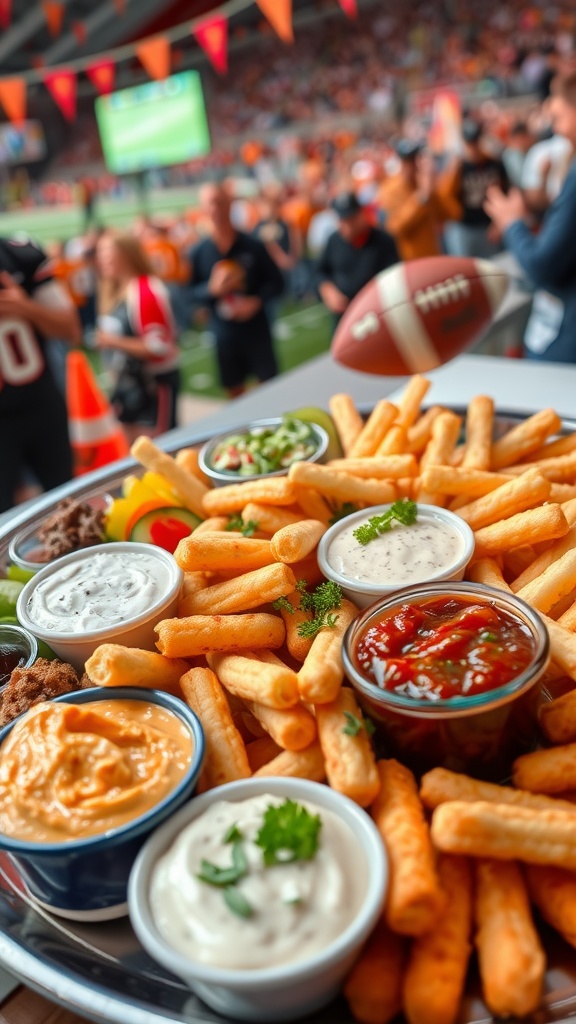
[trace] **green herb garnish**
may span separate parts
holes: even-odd
[[[326,581],[318,585],[311,594],[306,589],[306,581],[302,580],[297,583],[296,588],[301,596],[299,610],[311,611],[315,614],[311,621],[300,623],[297,631],[299,636],[312,639],[323,627],[334,628],[339,617],[331,613],[341,606],[343,596],[340,586],[333,581]]]
[[[363,721],[349,711],[344,711],[343,713],[346,720],[346,725],[341,729],[342,733],[353,737],[358,735],[363,729]]]
[[[224,835],[223,840],[225,844],[231,843],[242,840],[243,836],[236,823],[230,826]]]
[[[364,720],[364,728],[369,738],[373,736],[376,730],[376,727],[373,721],[369,718],[365,717]]]
[[[235,884],[247,873],[248,863],[240,840],[236,838],[233,842],[232,849],[232,866],[224,868],[203,859],[200,865],[201,869],[197,877],[206,883],[218,887],[224,887]]]
[[[281,805],[272,805],[265,811],[263,824],[256,837],[255,842],[263,851],[263,860],[266,867],[287,863],[297,860],[311,860],[315,855],[319,846],[319,838],[322,822],[319,815],[313,815],[302,805],[287,798]]]
[[[328,521],[330,526],[343,519],[357,511],[358,511],[358,506],[351,502],[344,502],[342,505],[334,507],[332,515]]]
[[[490,631],[483,631],[480,635],[480,640],[482,641],[495,643],[499,640],[498,636],[494,633]]]
[[[295,610],[293,606],[286,596],[281,596],[272,603],[272,608],[277,611],[285,611],[290,614],[293,614]]]
[[[232,886],[224,889],[224,900],[230,910],[239,917],[246,919],[252,917],[254,912],[251,905],[241,891]]]
[[[243,536],[252,537],[258,529],[258,523],[252,520],[248,520],[245,524],[241,515],[238,513],[230,516],[229,521],[225,528],[228,531],[237,531],[241,532]]]
[[[367,522],[353,531],[353,535],[361,545],[365,545],[375,539],[381,534],[391,530],[394,519],[402,525],[411,526],[417,521],[417,506],[416,502],[409,500],[399,500],[393,503],[388,511],[380,515],[371,517]]]

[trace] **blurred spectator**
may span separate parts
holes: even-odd
[[[526,122],[520,121],[511,126],[507,144],[502,151],[502,160],[508,180],[512,186],[519,187],[521,183],[523,170],[527,154],[533,143],[533,139]]]
[[[500,243],[491,227],[490,220],[484,208],[488,188],[495,184],[505,191],[508,187],[508,178],[502,160],[488,155],[482,145],[483,128],[479,122],[471,118],[465,118],[462,125],[463,155],[458,164],[456,197],[462,209],[460,220],[447,224],[445,228],[445,243],[448,254],[455,256],[489,258],[501,249]]]
[[[292,274],[302,254],[302,248],[299,233],[282,218],[280,210],[280,197],[277,190],[269,190],[261,197],[257,205],[260,218],[253,231],[253,236],[263,243],[269,254],[283,274],[286,292],[290,293],[292,289]],[[267,305],[267,312],[271,325],[276,321],[279,309],[279,299],[273,299]]]
[[[574,149],[569,139],[558,134],[553,134],[549,138],[543,139],[533,145],[528,152],[524,161],[520,183],[528,209],[538,217],[544,212],[560,192]]]

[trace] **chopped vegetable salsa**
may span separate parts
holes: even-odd
[[[312,425],[285,415],[280,425],[257,427],[246,433],[227,436],[212,452],[212,465],[215,470],[238,476],[249,476],[273,472],[289,467],[292,463],[310,458],[315,452],[318,445],[317,438]]]
[[[471,603],[461,598],[435,597],[417,604],[403,604],[366,629],[358,644],[356,656],[359,669],[380,688],[417,699],[427,698],[433,701],[459,696],[469,696],[494,690],[513,680],[528,667],[534,657],[534,641],[530,632],[520,619],[501,610],[489,603]]]

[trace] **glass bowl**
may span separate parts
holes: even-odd
[[[217,486],[221,486],[263,478],[287,476],[290,466],[266,473],[242,474],[232,471],[222,471],[215,469],[212,463],[212,457],[217,447],[229,438],[250,432],[256,429],[269,427],[276,428],[281,426],[285,417],[280,416],[250,421],[234,430],[230,429],[210,439],[202,448],[199,453],[199,466],[203,473]],[[312,422],[305,421],[315,439],[317,449],[304,461],[311,462],[321,461],[328,449],[329,439],[327,432],[320,426]]]

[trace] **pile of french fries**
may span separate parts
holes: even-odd
[[[476,949],[485,1003],[494,1015],[522,1017],[537,1011],[542,995],[547,958],[533,918],[534,910],[576,948],[576,806],[569,797],[576,788],[576,434],[558,436],[562,424],[553,409],[542,410],[495,440],[493,400],[482,395],[470,401],[465,420],[438,405],[420,412],[430,382],[416,375],[397,404],[382,399],[365,423],[348,395],[335,395],[329,404],[345,456],[328,464],[295,463],[286,476],[211,488],[198,469],[196,451],[187,448],[172,458],[141,437],[131,452],[146,468],[163,474],[187,506],[205,521],[179,544],[174,557],[185,573],[178,617],[157,623],[159,654],[103,644],[85,664],[94,684],[155,686],[181,695],[199,716],[205,732],[207,755],[199,788],[204,790],[250,776],[299,776],[327,783],[368,810],[384,838],[390,862],[390,886],[382,918],[347,981],[345,993],[355,1017],[366,1024],[384,1024],[402,1010],[410,1024],[452,1024],[458,1016],[471,952]],[[354,693],[345,683],[340,649],[343,635],[358,609],[344,599],[334,628],[322,628],[313,639],[300,636],[298,627],[312,615],[300,609],[299,579],[313,586],[321,580],[314,552],[337,507],[349,502],[361,508],[396,500],[401,496],[454,509],[474,530],[477,548],[467,578],[515,592],[542,614],[552,639],[547,684],[561,694],[542,707],[541,728],[548,746],[516,759],[511,787],[486,783],[438,767],[424,776],[419,787],[411,771],[396,760],[376,760]],[[231,515],[255,525],[253,537],[228,529]],[[285,597],[295,611],[273,611],[272,602]],[[352,718],[361,728],[344,728]]]

